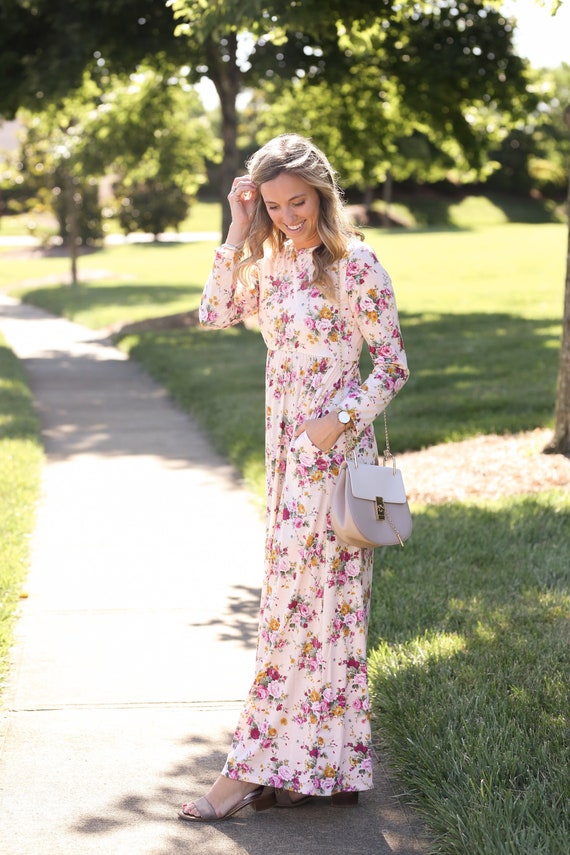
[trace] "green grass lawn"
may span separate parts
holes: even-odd
[[[36,213],[27,213],[0,217],[0,237],[9,237],[25,235],[36,235],[39,239],[57,234],[58,229],[55,217],[48,212]],[[218,203],[199,200],[193,203],[187,217],[179,226],[178,232],[219,232],[221,225],[221,208]],[[105,234],[117,234],[121,232],[117,219],[104,219]]]
[[[435,834],[433,852],[455,855],[566,855],[570,833],[570,762],[570,496],[554,492],[490,502],[455,503],[436,507],[414,506],[414,532],[405,549],[377,550],[370,636],[370,663],[376,738],[385,744],[401,782]],[[406,232],[369,230],[368,236],[394,280],[413,377],[391,407],[391,436],[396,451],[488,432],[507,432],[552,425],[566,258],[566,227],[554,224],[492,224],[470,228]],[[120,345],[144,365],[207,430],[215,446],[237,465],[254,493],[263,495],[263,344],[258,334],[240,327],[222,332],[197,329],[126,336]],[[86,280],[75,292],[68,286],[19,286],[13,293],[93,327],[194,308],[210,264],[213,244],[113,248],[81,259],[82,270],[104,266],[112,275],[106,280]],[[0,267],[6,282],[58,274],[61,258],[37,261],[33,271],[13,257]]]
[[[562,310],[566,232],[561,224],[512,224],[454,231],[385,232],[370,230],[366,235],[393,276],[412,375],[408,385],[391,407],[393,432],[399,451],[485,433],[525,430],[552,424]],[[26,279],[24,286],[10,287],[13,294],[96,329],[117,322],[169,314],[195,308],[211,262],[213,243],[202,242],[184,245],[155,244],[109,248],[80,258],[81,283],[75,290],[68,285],[34,285],[42,276],[57,279],[66,269],[63,258],[21,260],[5,252],[0,270],[0,286]],[[169,340],[174,349],[187,346],[194,332],[182,336],[159,337],[163,367]],[[201,372],[197,363],[184,373],[192,395],[192,371]],[[228,376],[240,366],[224,364]],[[260,343],[259,358],[263,362],[263,347]],[[144,339],[152,350],[152,340]]]
[[[7,252],[0,255],[0,288],[8,288],[11,293],[50,311],[62,315],[93,328],[101,328],[118,321],[138,320],[149,317],[183,311],[198,305],[203,283],[201,278],[211,262],[213,243],[198,242],[189,244],[155,243],[112,247],[80,256],[79,263],[80,283],[75,287],[61,283],[69,273],[69,261],[59,255],[43,258],[33,254],[22,257],[19,253]]]
[[[15,609],[26,578],[29,556],[29,537],[34,525],[36,503],[39,495],[41,466],[43,462],[43,452],[40,445],[38,422],[24,373],[18,361],[0,336],[0,689],[3,685],[8,665],[8,654],[11,643]]]
[[[409,385],[393,405],[394,433],[402,448],[414,448],[482,433],[518,431],[552,424],[565,276],[566,228],[558,225],[509,225],[454,233],[433,231],[413,235],[409,244],[404,234],[391,235],[389,240],[375,235],[375,246],[394,279],[411,370]]]
[[[499,501],[415,508],[415,532],[404,550],[384,549],[376,555],[370,671],[376,734],[387,747],[400,779],[437,837],[433,852],[476,855],[562,855],[567,852],[570,829],[570,643],[570,498],[567,493],[554,492]]]

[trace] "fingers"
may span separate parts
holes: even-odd
[[[297,427],[294,433],[294,437],[295,439],[299,437],[302,433],[306,431],[307,429],[308,422],[304,421]]]
[[[232,184],[232,187],[228,196],[228,200],[230,204],[238,202],[239,203],[245,203],[253,201],[257,195],[257,189],[255,185],[248,176],[242,176],[235,179]]]
[[[343,431],[343,426],[339,423],[335,413],[333,412],[319,418],[306,420],[295,429],[295,439],[306,431],[309,440],[316,447],[325,452],[330,451],[337,441],[340,435]]]

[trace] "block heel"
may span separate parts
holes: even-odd
[[[265,786],[260,796],[253,801],[252,804],[253,809],[258,812],[271,808],[276,805],[276,796],[274,788]]]
[[[349,807],[358,805],[359,795],[358,791],[343,791],[335,793],[331,796],[331,804],[335,807]]]

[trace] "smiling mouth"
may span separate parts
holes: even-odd
[[[286,225],[286,227],[288,231],[297,232],[304,226],[305,222],[306,221],[304,221],[299,224],[295,226],[292,226]]]

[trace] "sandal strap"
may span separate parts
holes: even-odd
[[[199,812],[200,818],[204,820],[213,820],[219,818],[214,808],[205,796],[203,796],[192,803]],[[191,816],[193,814],[187,814]]]

